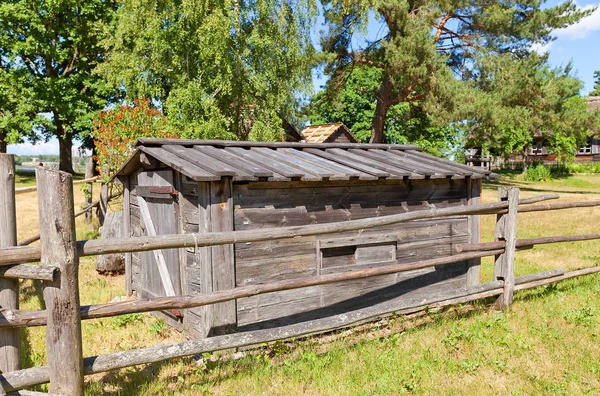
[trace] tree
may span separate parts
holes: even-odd
[[[595,71],[594,74],[595,81],[593,90],[590,92],[589,96],[600,96],[600,69],[599,71]]]
[[[339,93],[333,96],[324,91],[318,92],[312,99],[309,111],[309,118],[312,124],[342,122],[347,125],[360,142],[368,142],[371,136],[372,121],[377,101],[375,93],[381,80],[382,70],[369,66],[357,65]],[[384,138],[386,142],[399,144],[412,143],[422,146],[426,152],[434,155],[456,157],[457,153],[462,150],[460,130],[448,125],[440,125],[427,114],[419,103],[399,103],[389,107],[384,130]]]
[[[2,74],[1,81],[9,86],[7,102],[9,109],[3,109],[3,121],[0,129],[13,140],[18,139],[19,134],[31,134],[31,128],[42,133],[45,137],[56,136],[59,142],[60,160],[60,169],[72,173],[71,154],[73,138],[83,136],[91,132],[93,114],[105,106],[110,92],[102,77],[94,73],[96,66],[103,61],[104,53],[99,45],[105,24],[111,19],[115,8],[113,0],[55,0],[51,1],[31,0],[7,0],[0,3],[0,51]]]
[[[96,158],[100,175],[106,183],[112,177],[129,157],[134,149],[133,145],[138,138],[143,137],[171,138],[176,136],[166,131],[166,120],[158,110],[152,107],[148,99],[137,99],[131,104],[124,104],[113,109],[102,111],[94,121],[93,137],[97,153]]]
[[[375,93],[377,101],[372,123],[371,142],[383,142],[387,112],[393,106],[400,103],[418,103],[430,113],[431,109],[453,112],[456,102],[454,93],[457,87],[453,82],[455,78],[468,79],[470,67],[476,54],[484,48],[493,53],[507,53],[528,52],[532,43],[550,41],[552,29],[566,27],[592,12],[579,10],[573,1],[542,9],[545,0],[528,1],[514,0],[499,2],[483,0],[410,1],[330,0],[324,4],[328,32],[321,41],[325,53],[325,70],[331,77],[327,85],[327,91],[339,92],[357,64],[368,65],[382,70],[379,87]],[[357,48],[356,35],[363,32],[372,14],[385,26],[384,36]]]
[[[168,121],[167,129],[183,137],[267,140],[282,140],[283,132],[281,117],[293,116],[298,107],[298,96],[310,88],[313,48],[309,35],[316,9],[314,1],[278,0],[254,0],[247,2],[232,0],[199,2],[190,0],[125,0],[119,11],[118,21],[106,43],[112,53],[102,70],[114,86],[124,87],[128,98],[147,96],[162,109]]]
[[[529,150],[535,140],[545,141],[545,145],[562,160],[571,159],[579,146],[583,144],[597,126],[597,121],[592,114],[587,111],[587,104],[579,94],[583,83],[572,75],[572,65],[552,69],[545,58],[533,53],[523,57],[516,54],[505,54],[498,56],[482,55],[477,59],[473,69],[471,96],[463,99],[465,119],[465,127],[469,130],[471,145],[483,147],[493,154],[506,156],[513,153],[521,153],[527,167]]]
[[[0,153],[6,153],[7,149],[7,145],[21,142],[25,136],[33,138],[33,125],[31,117],[35,115],[35,110],[30,102],[18,100],[22,97],[27,96],[27,89],[28,83],[26,79],[27,75],[15,73],[8,73],[4,68],[0,66]],[[0,65],[3,63],[0,57]]]

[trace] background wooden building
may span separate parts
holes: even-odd
[[[394,214],[430,208],[478,204],[482,177],[490,176],[489,172],[426,155],[416,146],[397,145],[278,143],[141,139],[134,154],[117,175],[124,185],[125,233],[131,236],[245,230],[335,222]],[[453,253],[454,245],[479,241],[479,221],[477,216],[460,216],[449,218],[417,221],[358,232],[230,245],[169,250],[129,254],[126,258],[127,290],[141,297],[204,293],[265,282],[400,263],[444,256]],[[354,281],[267,294],[171,314],[172,323],[178,322],[191,337],[204,337],[233,330],[247,330],[315,319],[376,304],[390,304],[401,299],[479,283],[479,261],[472,261]]]
[[[333,123],[331,124],[325,124],[306,126],[301,132],[304,141],[308,143],[359,143],[355,136],[354,136],[346,125],[342,123]]]

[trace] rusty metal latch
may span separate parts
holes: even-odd
[[[160,187],[150,187],[148,191],[151,193],[160,194],[168,194],[173,196],[177,196],[179,193],[174,187],[170,186],[162,186]]]

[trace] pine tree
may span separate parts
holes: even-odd
[[[600,96],[600,71],[595,71],[594,73],[594,77],[595,81],[593,90],[590,92],[589,96]]]
[[[374,2],[370,1],[330,0],[324,6],[328,31],[322,41],[326,61],[325,71],[331,76],[326,89],[332,94],[340,91],[356,64],[367,65],[383,70],[376,95],[377,101],[372,123],[371,142],[383,142],[387,111],[398,103],[416,103],[432,110],[453,111],[459,87],[454,84],[456,78],[467,80],[471,77],[471,66],[475,56],[483,49],[495,54],[528,52],[532,43],[544,43],[551,40],[550,32],[554,29],[564,27],[579,20],[591,12],[578,10],[574,2],[568,1],[553,7],[543,8],[545,0],[527,1],[514,0],[499,2],[480,0],[410,1],[406,0]],[[364,31],[372,14],[382,22],[386,28],[382,37],[357,49],[355,37]]]

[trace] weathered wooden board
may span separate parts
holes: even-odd
[[[481,179],[474,179],[468,178],[467,181],[468,185],[467,189],[468,195],[468,205],[478,205],[481,201],[480,197],[481,193]],[[481,258],[468,260],[467,286],[472,286],[480,284],[480,272]],[[469,242],[471,244],[476,244],[480,242],[480,216],[473,215],[468,216]]]
[[[235,244],[236,282],[238,286],[381,266],[392,263],[407,263],[453,254],[455,245],[469,242],[469,224],[466,216],[417,221],[365,230],[322,236]],[[234,184],[235,230],[249,230],[334,222],[382,216],[438,207],[466,205],[468,198],[466,180],[437,179],[432,180],[401,180],[381,182],[355,181],[333,181],[326,183],[291,182],[287,183],[260,183]],[[463,287],[466,282],[467,263],[462,262],[449,266],[363,280],[257,296],[238,300],[238,326],[252,328],[267,327],[325,316],[333,312],[339,313],[357,306],[423,294],[449,287]],[[191,273],[191,280],[199,276]]]
[[[150,171],[139,171],[135,177],[130,178],[130,211],[131,226],[135,235],[150,235],[154,233],[159,235],[179,233],[178,221],[173,196],[164,193],[160,198],[142,198],[137,196],[136,189],[139,186],[166,187],[174,187],[174,172],[170,168]],[[135,272],[132,268],[133,284],[138,285],[137,289],[132,286],[140,297],[150,296],[149,292],[157,296],[176,295],[181,295],[180,270],[178,260],[178,249],[166,249],[157,251],[150,251],[132,255],[132,266],[133,268],[133,257],[144,265],[138,265],[137,280]],[[148,215],[153,229],[149,230]],[[141,210],[140,203],[146,206]],[[135,178],[135,183],[131,182]]]
[[[14,155],[10,154],[0,154],[0,247],[8,247],[17,245],[17,236],[15,190],[15,178]],[[0,330],[0,370],[4,373],[21,369],[20,358],[20,335],[19,330],[10,329]],[[0,306],[5,310],[19,308],[19,281],[16,279],[0,279]]]
[[[310,287],[293,291],[286,291],[266,294],[238,300],[238,327],[240,331],[263,328],[277,327],[293,323],[319,319],[370,306],[383,303],[392,303],[406,299],[422,298],[452,289],[457,289],[464,286],[466,265],[455,265],[443,266],[404,273],[342,283],[331,285]]]
[[[123,226],[124,218],[124,214],[123,210],[118,212],[107,212],[104,223],[100,229],[101,239],[108,239],[121,238],[125,236],[124,233],[125,231]],[[96,271],[102,274],[108,273],[115,274],[122,274],[125,270],[125,253],[116,253],[118,254],[102,255],[96,257]]]

